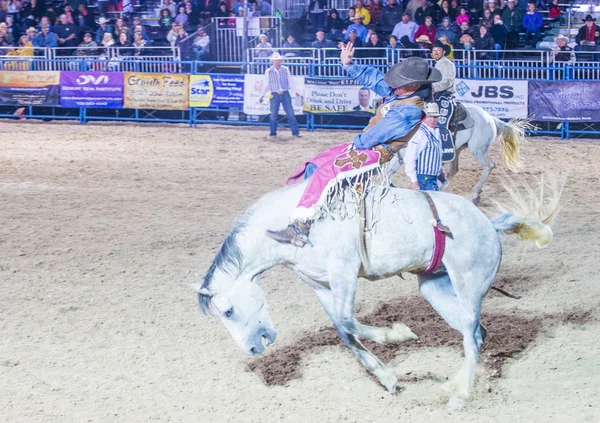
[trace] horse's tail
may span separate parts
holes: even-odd
[[[520,164],[520,147],[525,141],[525,130],[532,129],[533,127],[527,119],[512,119],[508,122],[504,122],[496,118],[495,119],[496,126],[498,133],[498,137],[503,149],[503,159],[507,166],[513,171],[517,171]]]
[[[509,209],[496,203],[504,213],[490,220],[497,232],[509,234],[515,234],[520,240],[533,240],[540,249],[546,246],[553,240],[553,232],[549,224],[557,217],[560,207],[560,198],[564,182],[560,183],[559,178],[548,178],[550,183],[544,184],[543,176],[540,183],[540,192],[538,196],[529,186],[525,185],[525,195],[514,187],[505,187],[512,199],[514,205]],[[546,197],[544,192],[546,187],[550,187],[550,194]]]

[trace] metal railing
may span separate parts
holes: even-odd
[[[227,61],[238,62],[246,60],[244,29],[244,18],[238,17],[228,17],[224,18],[213,18],[214,27],[211,39],[212,47],[217,61]],[[252,48],[259,44],[258,38],[262,34],[266,35],[269,43],[274,47],[280,46],[281,36],[281,19],[273,16],[267,17],[254,17],[248,18],[248,33],[249,39],[247,43],[247,48]]]

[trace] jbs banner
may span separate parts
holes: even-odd
[[[62,107],[85,108],[119,108],[123,107],[124,87],[123,73],[117,72],[102,73],[98,72],[61,72],[60,79],[60,104]]]
[[[456,79],[455,89],[456,93],[456,97],[459,101],[478,105],[491,115],[498,118],[526,118],[528,115],[528,81],[478,80],[468,80]]]
[[[126,72],[124,75],[124,107],[138,109],[177,110],[183,110],[188,109],[189,89],[189,75],[185,74],[154,74],[134,73]]]
[[[270,114],[270,103],[269,98],[271,93],[267,91],[261,104],[260,99],[266,83],[264,75],[252,75],[246,74],[244,85],[244,105],[243,109],[244,113],[252,115],[266,115]],[[302,114],[304,83],[304,77],[293,76],[291,89],[289,90],[295,115]],[[282,105],[277,114],[285,115]]]
[[[545,82],[531,81],[529,95],[530,112],[532,120],[566,122],[600,122],[600,82],[579,82],[575,81],[563,82]]]
[[[305,92],[304,111],[317,114],[324,113],[349,113],[364,116],[369,116],[374,114],[376,109],[375,103],[378,97],[374,92],[362,86],[352,79],[342,78],[310,78],[306,77],[304,86]]]
[[[189,103],[190,107],[212,107],[235,108],[243,108],[244,96],[244,75],[229,75],[217,74],[211,75],[207,74],[205,75],[190,75],[190,98]]]
[[[0,71],[0,105],[33,106],[59,106],[59,94],[60,72],[38,72],[26,71],[18,72],[14,71],[4,72]]]

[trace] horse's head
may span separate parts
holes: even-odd
[[[275,342],[278,333],[274,328],[269,314],[269,310],[264,293],[257,283],[258,276],[246,277],[242,275],[225,289],[220,289],[214,292],[205,286],[192,286],[197,292],[201,311],[209,311],[218,316],[240,348],[249,355],[256,356],[264,352],[265,347]],[[219,286],[225,286],[221,282]]]

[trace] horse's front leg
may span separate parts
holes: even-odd
[[[361,324],[357,321],[355,321],[355,332],[359,337],[368,339],[377,343],[382,344],[396,343],[411,340],[417,340],[418,336],[413,333],[411,329],[402,323],[395,323],[392,328],[382,327],[374,327]]]
[[[380,382],[387,388],[390,393],[395,393],[397,382],[397,377],[394,371],[383,364],[378,358],[365,348],[354,333],[355,325],[351,316],[340,317],[338,312],[340,304],[338,299],[334,298],[334,294],[331,290],[324,288],[317,288],[316,293],[317,297],[328,315],[334,324],[340,336],[345,344],[351,349],[368,371],[374,374]],[[354,298],[352,295],[352,307],[348,308],[353,311],[353,306]]]

